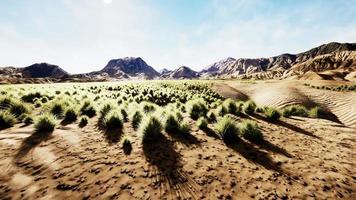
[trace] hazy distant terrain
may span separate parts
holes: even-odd
[[[131,80],[142,79],[229,79],[253,79],[257,80],[276,79],[330,80],[341,80],[350,81],[355,80],[356,62],[356,43],[338,43],[335,42],[326,44],[320,46],[298,54],[284,54],[277,56],[266,58],[242,58],[236,59],[230,57],[212,64],[206,67],[201,71],[197,72],[186,66],[181,66],[174,70],[163,70],[162,73],[157,72],[153,67],[149,65],[140,57],[128,57],[110,60],[102,70],[93,72],[70,75],[58,66],[44,63],[36,64],[24,68],[8,67],[4,67],[0,68],[0,83],[34,83],[57,82],[69,82],[74,81],[78,82],[99,81]]]

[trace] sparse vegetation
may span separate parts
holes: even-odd
[[[236,137],[238,136],[239,131],[236,125],[235,124],[236,122],[231,118],[227,116],[225,116],[219,120],[218,121],[215,125],[215,129],[225,143],[232,143],[236,141]]]
[[[36,121],[34,125],[36,132],[39,133],[53,132],[57,124],[55,119],[53,115],[49,114],[45,114],[41,116],[36,120]]]
[[[263,140],[263,136],[262,133],[259,128],[256,122],[249,120],[245,120],[241,122],[239,126],[240,133],[242,136],[248,140],[255,142],[260,142]]]
[[[274,122],[278,121],[281,116],[280,112],[276,109],[271,107],[267,107],[263,109],[264,114],[267,120],[272,121],[270,122]]]
[[[144,120],[140,126],[140,131],[142,135],[143,139],[142,141],[145,143],[145,142],[149,142],[156,139],[162,135],[161,130],[162,132],[162,125],[158,118],[152,115],[149,115],[146,120]]]
[[[243,106],[243,110],[246,114],[250,114],[254,113],[255,110],[257,106],[256,105],[253,101],[249,100],[250,101],[245,102]]]
[[[82,116],[80,119],[79,123],[79,127],[84,127],[88,124],[88,120],[89,120],[87,116]]]
[[[123,125],[123,121],[120,114],[116,111],[112,111],[107,114],[105,114],[105,116],[102,123],[103,123],[103,127],[108,130],[118,129],[122,129]]]
[[[196,124],[198,128],[199,126],[199,129],[203,130],[207,129],[208,123],[209,122],[205,119],[207,118],[201,117],[197,120]]]
[[[16,120],[15,116],[9,112],[7,111],[0,111],[0,130],[3,129],[11,127],[15,124]]]
[[[189,107],[188,108],[188,112],[190,116],[193,120],[197,120],[198,118],[202,116],[206,116],[206,115],[208,111],[208,107],[207,109],[206,102],[202,99],[195,99],[197,100],[193,100],[189,102],[188,103]]]
[[[315,107],[310,110],[309,111],[308,116],[311,118],[320,118],[325,115],[326,115],[326,112],[321,108],[317,106]]]
[[[308,111],[304,106],[300,105],[290,105],[292,106],[288,106],[284,108],[282,112],[284,117],[295,116],[299,116],[304,117],[308,116]]]
[[[76,109],[72,107],[70,108],[68,108],[65,112],[63,121],[68,122],[68,123],[76,121],[77,119],[78,114]]]

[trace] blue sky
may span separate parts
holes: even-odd
[[[14,66],[23,67],[38,62],[46,62],[59,65],[70,73],[81,73],[102,69],[110,59],[130,56],[141,57],[149,64],[158,70],[164,68],[172,69],[182,65],[198,70],[214,62],[227,57],[239,58],[244,57],[268,57],[288,52],[297,53],[331,41],[346,42],[356,42],[356,0],[316,0],[312,1],[292,0],[157,0],[0,0],[0,66]]]

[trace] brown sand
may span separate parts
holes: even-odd
[[[176,199],[349,199],[356,199],[356,168],[355,164],[356,140],[356,129],[334,122],[322,119],[297,118],[285,119],[277,123],[268,123],[260,115],[246,116],[258,122],[266,141],[258,145],[242,139],[238,144],[228,146],[219,139],[213,131],[204,132],[193,128],[190,137],[184,138],[170,135],[166,133],[153,144],[142,146],[140,137],[132,128],[130,123],[125,123],[123,136],[132,138],[133,146],[131,154],[126,155],[119,140],[110,140],[96,128],[97,118],[91,119],[88,126],[79,129],[77,124],[59,126],[50,137],[38,137],[33,135],[33,126],[21,127],[21,125],[0,131],[0,199]],[[276,105],[282,105],[285,98],[288,105],[291,101],[313,103],[331,98],[340,99],[349,95],[341,96],[325,91],[325,95],[314,99],[315,94],[324,94],[322,90],[314,90],[301,85],[294,89],[293,84],[289,85],[291,97],[283,96],[274,101],[273,96],[285,95],[285,91],[281,85],[274,89],[273,83],[266,83],[261,90],[257,84],[247,84],[237,89],[259,103],[272,102]],[[354,115],[341,115],[346,113],[349,98],[335,104],[333,109],[339,110],[341,118],[348,122],[353,122]],[[233,116],[238,123],[242,118]],[[235,83],[228,83],[232,88]],[[258,97],[259,92],[264,98]],[[194,122],[190,120],[192,127]]]

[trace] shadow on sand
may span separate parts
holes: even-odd
[[[33,134],[23,140],[17,153],[15,156],[15,161],[17,161],[21,159],[21,158],[25,156],[32,150],[41,143],[48,140],[52,137],[52,133],[54,132],[34,132]]]
[[[121,128],[118,128],[114,129],[110,129],[104,130],[105,139],[107,140],[109,144],[113,144],[119,142],[121,139],[123,135],[123,129]]]
[[[247,142],[236,136],[230,143],[226,143],[227,146],[237,152],[249,161],[264,167],[266,169],[285,174],[285,173],[281,167],[281,163],[276,162],[265,152],[261,151],[253,146],[253,145]]]
[[[288,123],[280,120],[275,122],[272,122],[268,120],[264,117],[260,115],[256,114],[251,114],[251,116],[257,119],[265,121],[269,123],[271,123],[277,125],[282,126],[291,130],[295,132],[299,133],[312,137],[320,139],[321,138],[317,136],[310,132],[303,129],[299,127]]]
[[[208,127],[205,128],[201,130],[205,133],[206,133],[207,136],[217,139],[221,139],[220,138],[215,132],[215,131]]]
[[[144,155],[148,163],[149,163],[153,166],[150,170],[154,178],[153,183],[154,186],[159,186],[160,189],[163,189],[163,192],[168,191],[169,195],[174,199],[196,199],[199,192],[198,186],[193,179],[190,178],[186,172],[184,172],[179,153],[175,151],[171,141],[167,140],[162,134],[161,136],[152,140],[143,143],[143,149]],[[166,194],[162,194],[162,191],[160,195],[168,195]]]
[[[166,131],[174,140],[179,142],[187,146],[194,145],[200,145],[200,141],[194,136],[189,132],[183,133],[185,132],[173,131]]]

